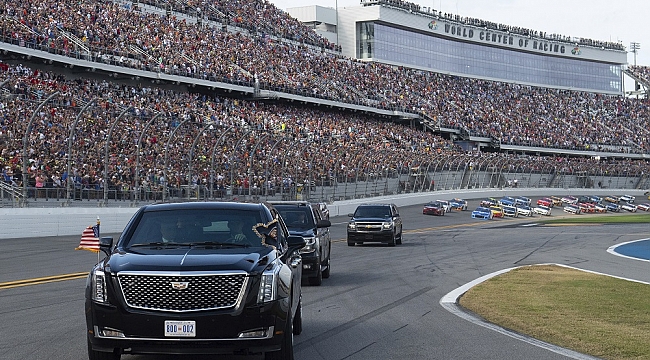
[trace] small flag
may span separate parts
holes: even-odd
[[[83,232],[81,238],[80,245],[74,250],[87,250],[95,252],[99,252],[99,224],[92,226],[88,226]]]

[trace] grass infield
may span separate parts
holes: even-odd
[[[636,214],[624,213],[622,214],[617,214],[597,215],[587,214],[571,216],[566,216],[561,218],[543,221],[544,224],[592,224],[596,223],[600,224],[631,223],[650,223],[650,213],[644,213]]]
[[[460,298],[460,305],[489,321],[502,327],[543,341],[590,355],[606,359],[650,359],[650,285],[634,282],[553,265],[541,265],[518,268],[488,280],[472,288]]]

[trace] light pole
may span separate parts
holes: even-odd
[[[640,51],[640,43],[636,42],[631,42],[630,45],[631,52],[634,54],[634,66],[636,66],[637,65],[636,60],[636,56],[639,49]]]

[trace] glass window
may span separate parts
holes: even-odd
[[[429,69],[436,72],[445,72],[490,78],[495,80],[523,82],[545,86],[563,87],[600,92],[622,92],[621,77],[621,66],[574,59],[519,52],[512,50],[450,40],[371,22],[357,23],[359,58],[398,63],[408,66]]]

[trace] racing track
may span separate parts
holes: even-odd
[[[527,264],[557,263],[642,281],[650,281],[649,263],[609,254],[606,250],[614,245],[648,237],[648,225],[566,226],[520,226],[533,220],[520,218],[489,221],[471,220],[469,212],[448,214],[443,217],[424,216],[419,205],[401,208],[405,229],[404,244],[393,248],[370,244],[350,247],[344,242],[346,217],[332,218],[331,238],[336,239],[332,253],[332,276],[319,287],[303,287],[304,332],[295,338],[296,359],[301,360],[476,359],[567,359],[572,358],[514,338],[466,320],[443,308],[439,302],[445,295],[463,285],[493,272]],[[78,235],[43,239],[9,239],[1,241],[0,266],[0,359],[38,359],[77,360],[86,358],[83,298],[85,279],[81,273],[87,272],[96,260],[94,253],[73,250],[78,244]],[[225,356],[206,359],[261,359],[259,356]],[[174,357],[123,356],[123,359],[179,359]],[[14,282],[22,279],[35,279],[35,284]],[[470,201],[471,210],[478,201]],[[71,273],[68,277],[52,277]]]

